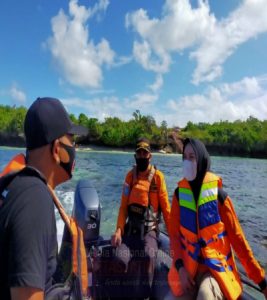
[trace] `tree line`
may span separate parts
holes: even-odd
[[[168,145],[175,143],[174,133],[177,139],[182,139],[188,137],[193,137],[198,138],[204,142],[211,153],[224,154],[232,155],[237,154],[249,156],[258,156],[267,158],[267,120],[261,121],[251,116],[246,121],[237,120],[233,122],[225,121],[216,122],[212,124],[206,123],[193,123],[190,120],[184,128],[173,127],[175,128],[168,127],[167,121],[163,121],[158,126],[152,115],[142,115],[140,110],[134,111],[130,120],[124,121],[116,117],[108,117],[102,122],[95,118],[91,118],[82,113],[77,117],[73,114],[70,114],[70,118],[75,124],[82,125],[88,128],[90,132],[88,136],[77,140],[78,143],[85,145],[92,144],[109,146],[114,147],[133,147],[138,137],[144,136],[151,140],[152,146],[157,149],[161,149]],[[0,105],[0,134],[23,136],[23,124],[27,109],[24,107],[15,107]]]

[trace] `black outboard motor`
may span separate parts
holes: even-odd
[[[91,295],[95,299],[102,299],[102,292],[101,283],[98,277],[101,265],[101,250],[106,244],[110,244],[110,240],[104,240],[99,234],[100,230],[101,208],[99,198],[96,190],[88,179],[84,179],[79,181],[76,186],[72,216],[76,221],[83,232],[84,241],[87,254],[88,280],[90,297]],[[65,282],[70,273],[71,269],[72,247],[72,239],[69,231],[65,225],[63,235],[61,246],[58,257],[57,269],[55,273],[54,278],[57,283]]]
[[[88,179],[84,179],[79,181],[76,187],[75,194],[73,210],[72,215],[78,223],[79,227],[83,230],[84,242],[87,249],[94,245],[98,243],[99,239],[100,224],[101,214],[101,210],[100,203],[97,192]]]
[[[101,212],[101,208],[99,198],[97,192],[91,183],[89,179],[85,179],[79,181],[76,187],[74,199],[74,204],[72,214],[73,218],[77,221],[78,225],[82,230],[84,239],[85,246],[87,253],[88,280],[90,295],[96,298],[98,287],[99,286],[95,275],[99,266],[96,262],[99,258],[99,251],[98,246],[103,239],[99,234],[100,228]]]

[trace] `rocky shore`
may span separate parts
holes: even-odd
[[[210,144],[206,145],[208,151],[211,155],[222,156],[236,156],[243,157],[260,158],[267,159],[267,149],[258,149],[252,152],[246,152],[245,149],[234,147],[228,144],[224,145]],[[182,139],[178,137],[173,135],[168,137],[166,144],[158,144],[152,143],[152,150],[155,152],[164,153],[162,154],[182,153]],[[98,141],[90,143],[84,143],[81,140],[78,144],[78,149],[82,151],[88,151],[92,150],[101,151],[109,151],[111,150],[116,151],[120,151],[131,152],[135,150],[132,146],[120,147],[108,146]],[[3,133],[0,132],[0,146],[17,147],[25,147],[25,140],[23,136],[19,135]]]

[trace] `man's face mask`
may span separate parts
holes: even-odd
[[[149,164],[149,158],[135,158],[138,171],[144,172],[142,171],[144,171],[148,168]]]
[[[183,175],[188,181],[192,181],[196,178],[197,172],[197,165],[196,161],[184,160],[183,161]]]
[[[61,161],[60,162],[60,166],[66,171],[70,178],[72,177],[73,169],[74,171],[75,161],[75,146],[70,146],[60,142],[60,144],[63,149],[64,150],[59,153],[61,153],[60,157]]]

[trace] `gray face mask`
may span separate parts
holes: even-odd
[[[185,177],[188,181],[192,181],[196,178],[197,172],[197,165],[196,161],[183,160],[183,173],[184,179]]]

